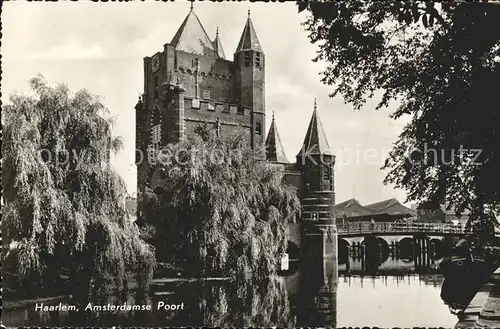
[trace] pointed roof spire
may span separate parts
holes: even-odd
[[[320,119],[317,110],[317,104],[315,98],[314,104],[314,108],[313,112],[306,135],[304,140],[302,148],[297,155],[297,157],[305,155],[333,155],[328,142]]]
[[[245,50],[253,50],[257,51],[262,52],[262,49],[253,25],[252,21],[250,17],[250,9],[248,9],[248,17],[235,53]]]
[[[266,159],[271,162],[280,163],[289,163],[289,162],[285,154],[277,128],[274,115],[274,110],[273,115],[271,126],[269,132],[267,136],[265,145],[266,149]]]
[[[219,58],[221,58],[225,59],[225,53],[223,49],[221,41],[219,35],[219,27],[217,26],[216,32],[216,36],[214,41],[213,42],[214,47],[217,54]]]
[[[208,53],[213,53],[215,50],[212,42],[194,11],[194,1],[191,1],[191,9],[170,43],[178,50],[196,54],[205,55]]]

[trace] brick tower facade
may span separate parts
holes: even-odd
[[[147,157],[154,159],[160,149],[167,144],[179,141],[187,134],[191,134],[198,125],[205,123],[219,126],[221,134],[231,131],[241,131],[248,137],[248,141],[255,150],[264,147],[265,114],[265,56],[258,39],[249,13],[237,48],[234,53],[233,61],[227,60],[217,31],[214,40],[210,39],[192,7],[171,42],[164,45],[163,50],[144,58],[144,90],[135,108],[136,113],[136,161],[138,168],[137,185],[140,192],[147,186],[154,187],[156,178],[153,167]]]
[[[285,169],[285,182],[296,187],[302,205],[301,217],[298,223],[290,226],[290,238],[305,252],[308,260],[313,260],[315,268],[321,268],[325,277],[329,277],[329,281],[337,282],[337,254],[338,242],[335,215],[335,204],[334,171],[335,157],[331,150],[318,113],[315,99],[313,112],[302,147],[296,156],[296,163],[284,163]],[[278,145],[269,149],[283,149]],[[275,135],[278,128],[274,127]],[[267,140],[273,140],[269,136]]]

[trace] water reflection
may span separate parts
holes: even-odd
[[[166,279],[155,280],[151,293],[147,296],[140,296],[132,292],[127,296],[127,305],[152,305],[152,311],[120,311],[82,312],[84,306],[80,306],[80,312],[57,311],[53,312],[36,311],[34,302],[15,308],[7,302],[3,320],[4,324],[11,326],[21,326],[29,324],[31,326],[109,326],[113,325],[162,326],[204,326],[223,327],[236,326],[240,327],[265,326],[294,327],[293,319],[290,315],[290,306],[283,278],[275,277],[258,283],[223,280],[192,280],[174,281]],[[157,309],[160,301],[167,305],[182,305],[182,309],[173,310]],[[106,303],[117,305],[124,304],[110,295]],[[57,305],[60,301],[64,304],[72,304],[71,299],[56,300],[52,305]]]
[[[398,276],[389,275],[377,276],[341,276],[339,281],[337,309],[337,327],[355,327],[372,326],[385,328],[398,327],[402,328],[413,327],[438,327],[449,328],[454,326],[457,321],[456,316],[450,313],[447,307],[440,298],[440,284],[443,279],[441,275],[417,274],[409,274]]]
[[[424,236],[404,237],[397,241],[388,241],[385,237],[367,236],[356,241],[351,241],[341,238],[338,243],[338,258],[339,270],[341,273],[362,274],[369,274],[374,275],[382,273],[389,273],[394,274],[411,272],[424,273],[429,273],[436,272],[443,258],[449,251],[454,242],[454,239],[441,240]]]
[[[212,286],[210,291],[204,294],[204,299],[202,303],[203,315],[204,315],[203,322],[199,325],[209,325],[215,327],[228,327],[232,326],[243,327],[263,327],[267,326],[294,327],[294,324],[289,314],[290,310],[289,302],[284,282],[281,278],[271,278],[265,281],[257,283],[242,282],[229,285],[216,287]],[[178,323],[185,325],[186,323]]]
[[[366,271],[341,271],[340,279],[326,264],[313,264],[304,261],[300,266],[294,266],[295,272],[286,277],[287,288],[291,303],[292,313],[296,317],[298,326],[324,327],[360,327],[367,326],[390,327],[411,327],[418,326],[441,327],[453,327],[457,321],[455,315],[450,313],[446,305],[440,298],[440,293],[443,276],[437,273],[417,274],[410,266],[403,268],[397,266],[381,268],[380,264],[371,268],[378,275],[371,275]]]
[[[296,318],[297,326],[330,327],[337,327],[337,300],[338,274],[335,261],[323,261],[303,263],[298,271],[286,279],[287,287],[292,307],[292,313]]]
[[[441,274],[417,274],[393,261],[393,268],[385,263],[370,267],[377,272],[376,276],[368,275],[367,271],[346,270],[345,265],[337,266],[335,259],[315,262],[293,262],[285,276],[270,278],[261,282],[210,279],[200,280],[155,279],[149,294],[141,296],[132,290],[127,296],[127,303],[131,305],[152,305],[152,311],[76,312],[61,311],[51,312],[35,311],[35,300],[14,308],[12,303],[4,303],[3,323],[9,326],[152,326],[199,326],[222,327],[295,327],[299,326],[320,327],[361,327],[365,326],[396,327],[428,326],[435,327],[453,327],[457,320],[440,297],[441,288],[454,290],[460,287],[451,285],[445,286]],[[183,305],[179,310],[156,309],[161,302],[170,305]],[[106,302],[117,305],[124,302],[110,295]],[[60,299],[50,302],[56,305],[60,302],[71,304],[71,299]]]

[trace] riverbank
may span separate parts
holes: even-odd
[[[490,277],[488,281],[483,285],[465,310],[461,319],[454,328],[488,327],[491,328],[496,328],[500,327],[500,266]]]
[[[4,300],[3,305],[3,309],[12,309],[25,308],[36,303],[41,303],[49,305],[54,305],[60,302],[66,302],[72,299],[72,294],[65,294],[67,295],[49,296],[43,296],[45,297],[37,296],[16,299]],[[153,279],[150,283],[152,287],[161,286],[167,283],[172,283],[176,282],[181,283],[191,283],[201,281],[229,281],[233,279],[229,277],[210,277],[198,278],[176,277],[162,277]],[[135,290],[138,286],[136,281],[128,281],[128,289],[130,292]],[[169,292],[162,292],[162,294],[169,294]]]

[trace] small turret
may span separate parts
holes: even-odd
[[[335,157],[331,150],[321,123],[317,110],[316,100],[315,99],[313,113],[310,122],[302,147],[296,157],[298,166],[304,173],[306,179],[306,183],[312,191],[334,191],[334,179],[333,168],[335,161]]]
[[[265,108],[265,58],[251,19],[249,10],[247,20],[234,56],[235,76],[235,101],[239,106],[244,107],[251,108],[251,121],[252,127],[251,144],[253,149],[260,149],[264,147]]]
[[[321,122],[317,110],[316,98],[314,101],[314,109],[303,144],[302,148],[297,155],[297,157],[304,157],[308,155],[312,156],[313,155],[326,155],[333,156],[328,142]]]
[[[337,281],[337,234],[335,222],[335,206],[334,175],[333,170],[335,158],[331,151],[318,114],[315,100],[314,109],[301,151],[297,155],[297,166],[302,173],[304,186],[301,201],[302,208],[301,217],[304,233],[304,246],[306,250],[306,257],[316,264],[325,275],[324,277],[332,277],[331,281]],[[326,286],[319,289],[326,292],[330,289]],[[330,318],[335,314],[331,314]]]
[[[219,29],[217,26],[216,35],[216,36],[213,42],[214,47],[218,57],[224,59],[225,59],[225,55],[219,35]]]
[[[266,159],[271,162],[284,164],[289,162],[285,154],[277,128],[275,120],[274,111],[273,113],[272,122],[267,136],[265,145],[266,147]]]
[[[258,52],[263,52],[252,22],[250,15],[250,10],[248,10],[248,18],[235,53],[248,50],[252,50]]]
[[[135,108],[137,111],[142,110],[143,106],[142,99],[142,95],[139,95],[138,101],[136,105],[135,104]]]

